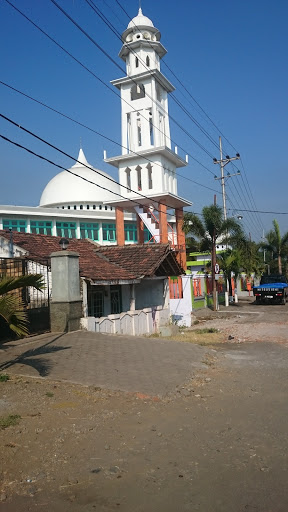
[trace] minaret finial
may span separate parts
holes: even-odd
[[[138,14],[142,14],[141,1],[142,0],[139,0],[139,10]]]

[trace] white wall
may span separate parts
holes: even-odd
[[[183,299],[170,299],[170,303],[171,317],[173,322],[178,324],[178,325],[190,327],[191,325],[192,300],[191,281],[192,275],[187,275],[183,276],[182,275]]]
[[[101,318],[89,317],[81,319],[81,327],[89,331],[104,333],[116,334],[133,335],[138,336],[152,334],[158,332],[159,328],[168,324],[170,319],[170,311],[169,307],[163,308],[161,306],[150,308],[145,308],[141,310],[129,311],[118,314],[110,315]]]

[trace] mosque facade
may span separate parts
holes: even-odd
[[[80,239],[88,238],[102,245],[119,245],[150,242],[171,244],[185,249],[185,238],[182,231],[183,208],[192,204],[178,195],[177,186],[177,169],[186,165],[187,161],[179,156],[176,148],[172,149],[171,145],[168,109],[168,96],[175,88],[162,73],[160,67],[162,57],[166,54],[166,50],[160,41],[161,35],[150,19],[139,10],[138,15],[132,19],[122,35],[123,44],[119,55],[126,65],[126,76],[112,81],[113,85],[119,90],[121,99],[121,137],[122,153],[117,156],[106,156],[105,162],[118,169],[119,182],[115,181],[110,175],[90,165],[81,148],[76,163],[67,171],[62,171],[52,178],[44,189],[38,207],[10,206],[0,205],[0,230],[24,232]]]

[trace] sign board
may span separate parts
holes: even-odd
[[[219,274],[220,270],[219,264],[217,262],[215,265],[215,274]]]

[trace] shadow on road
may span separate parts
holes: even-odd
[[[40,356],[46,354],[52,354],[56,352],[69,349],[71,346],[66,347],[54,345],[51,345],[56,341],[60,339],[65,333],[63,333],[56,337],[52,340],[34,349],[29,349],[20,355],[15,357],[15,358],[0,364],[0,371],[6,370],[11,367],[17,364],[23,364],[31,367],[35,369],[39,374],[42,377],[48,376],[54,364],[46,358]],[[7,344],[4,348],[4,350],[8,350],[10,348]]]

